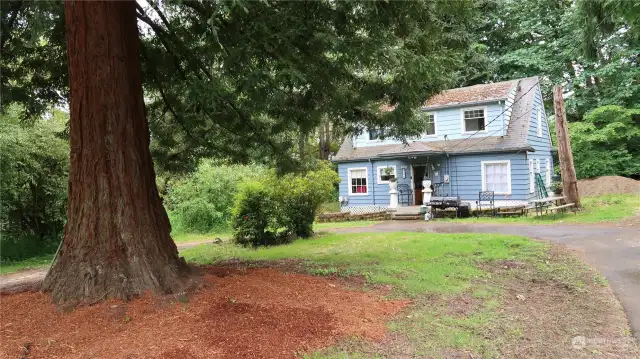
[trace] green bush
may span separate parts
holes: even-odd
[[[233,227],[235,241],[240,244],[253,246],[275,244],[286,242],[296,237],[308,237],[312,235],[312,228],[316,212],[321,204],[331,199],[334,185],[339,181],[339,177],[329,163],[323,162],[315,169],[302,174],[289,174],[282,176],[278,176],[272,171],[260,181],[254,181],[243,184],[237,194],[233,211]]]
[[[164,202],[168,212],[174,232],[189,232],[208,233],[214,231],[225,230],[229,228],[230,216],[239,183],[248,180],[260,178],[267,172],[264,167],[252,165],[217,165],[209,160],[201,163],[198,167],[197,171],[179,180],[169,184],[166,189],[167,193],[164,197]]]
[[[256,181],[249,181],[241,184],[235,198],[234,205],[231,213],[232,217],[232,225],[234,232],[234,241],[239,244],[249,246],[270,245],[276,241],[276,237],[274,233],[267,230],[269,226],[270,218],[273,212],[273,206],[270,193],[264,184]]]
[[[66,207],[69,161],[69,149],[68,142],[60,137],[65,125],[65,119],[55,116],[48,120],[38,120],[30,124],[20,122],[15,109],[9,108],[6,114],[0,116],[0,189],[0,233],[0,256],[2,260],[11,261],[54,252],[62,236],[62,232],[66,218]]]
[[[273,200],[276,205],[275,222],[278,227],[284,228],[291,234],[305,238],[312,235],[312,229],[317,210],[323,203],[331,200],[334,187],[340,180],[332,166],[327,162],[321,162],[317,168],[302,175],[290,174],[277,178],[271,178],[270,184],[273,189]]]

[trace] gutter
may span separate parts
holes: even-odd
[[[468,102],[456,103],[441,105],[437,105],[431,106],[421,107],[421,110],[432,110],[445,108],[460,107],[466,107],[471,106],[480,105],[502,101],[506,101],[508,97],[505,97],[501,98],[497,98],[488,100],[474,101]]]

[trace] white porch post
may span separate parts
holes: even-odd
[[[396,209],[398,206],[398,192],[396,188],[392,188],[389,192],[390,196],[390,201],[389,208],[392,209]]]

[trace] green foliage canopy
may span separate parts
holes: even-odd
[[[584,178],[611,175],[636,176],[640,175],[640,109],[626,109],[622,107],[612,105],[600,107],[586,114],[584,122],[570,123],[570,133],[577,177]]]

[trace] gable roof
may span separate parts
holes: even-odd
[[[510,80],[501,82],[486,84],[482,84],[454,89],[446,90],[432,97],[425,102],[424,107],[431,108],[458,105],[467,103],[496,101],[506,99],[512,88],[518,84],[519,80]]]
[[[472,90],[468,91],[458,91],[469,88],[454,89],[454,94],[441,97],[435,102],[428,100],[427,104],[445,101],[466,100],[462,102],[449,102],[448,106],[455,106],[471,102],[499,100],[507,98],[509,91],[516,85],[516,94],[511,114],[511,119],[505,136],[488,136],[451,140],[425,141],[413,141],[406,144],[394,144],[354,148],[353,140],[350,136],[344,140],[333,161],[338,162],[350,161],[374,158],[395,157],[403,155],[454,154],[499,152],[518,151],[535,151],[527,141],[527,133],[531,116],[536,91],[531,89],[538,84],[538,77],[533,77],[492,84],[471,86]],[[497,92],[490,95],[488,89],[493,89]],[[427,107],[444,107],[444,105],[430,105]],[[440,94],[434,97],[444,96]]]

